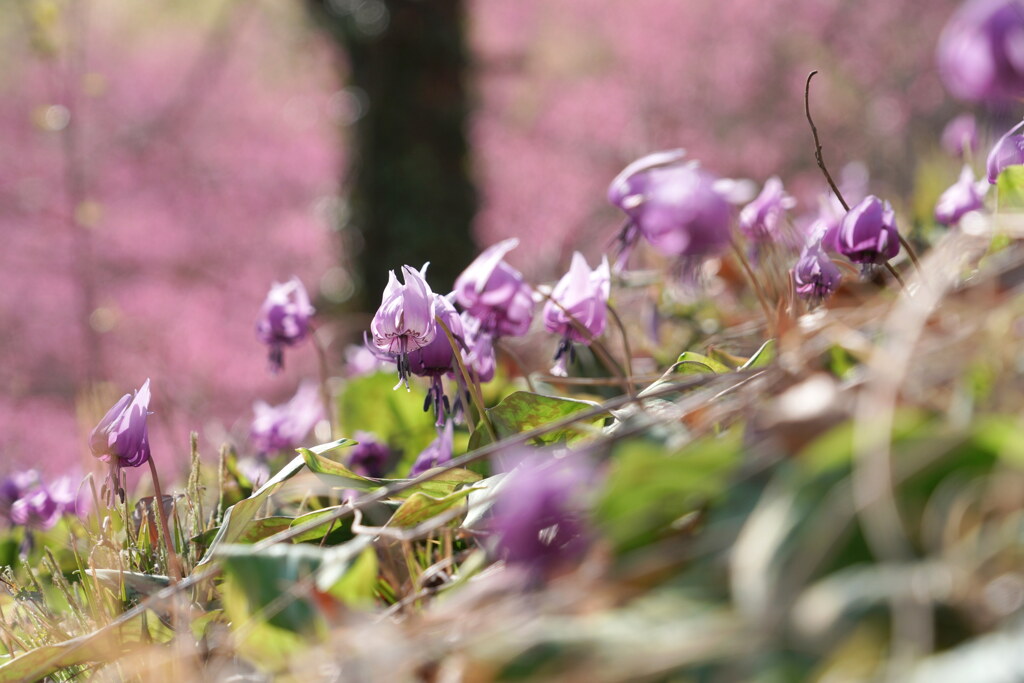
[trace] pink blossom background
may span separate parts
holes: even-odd
[[[330,47],[308,24],[299,7],[281,3],[129,3],[97,0],[57,4],[57,18],[33,17],[0,7],[0,168],[0,353],[0,472],[33,465],[54,472],[93,465],[85,445],[88,431],[109,404],[150,376],[154,390],[152,435],[156,457],[173,474],[186,463],[188,431],[199,430],[206,458],[229,436],[243,444],[253,400],[284,401],[317,366],[309,346],[287,353],[285,373],[271,376],[252,326],[269,283],[298,274],[316,298],[337,302],[345,297],[340,241],[329,219],[344,162],[343,141],[351,116]],[[762,181],[775,173],[806,203],[821,189],[803,111],[803,82],[810,69],[821,69],[812,94],[816,118],[834,167],[858,157],[872,169],[872,192],[902,195],[913,189],[912,159],[959,109],[944,93],[934,72],[933,51],[938,32],[956,3],[842,2],[838,0],[471,0],[467,17],[477,109],[470,126],[482,204],[475,232],[481,245],[516,234],[524,243],[511,258],[534,278],[551,277],[578,247],[593,256],[612,237],[621,220],[603,200],[607,183],[622,166],[647,151],[683,146],[718,174]],[[344,344],[331,348],[338,363]],[[66,149],[70,130],[77,150]]]

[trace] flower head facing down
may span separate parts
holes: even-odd
[[[755,242],[777,241],[780,237],[781,223],[785,216],[785,212],[796,205],[796,200],[785,192],[781,180],[775,175],[767,181],[758,197],[744,207],[739,216],[739,227],[747,237]]]
[[[729,244],[732,209],[727,199],[716,188],[716,177],[701,169],[697,161],[685,162],[682,149],[649,155],[629,165],[611,182],[607,198],[630,218],[629,222],[620,235],[621,251],[619,263],[623,263],[637,240],[642,236],[657,250],[670,257],[688,260],[700,259],[723,250]]]
[[[533,318],[534,302],[530,285],[526,283],[520,272],[504,262],[504,256],[518,245],[518,239],[510,238],[485,249],[460,275],[455,282],[455,299],[468,313],[480,321],[482,330],[493,337],[510,336],[522,336],[528,331]]]
[[[15,501],[11,506],[9,516],[12,523],[35,529],[44,530],[53,527],[65,512],[64,508],[57,499],[52,496],[46,487],[42,486]]]
[[[324,416],[324,409],[317,385],[311,382],[303,382],[293,397],[283,404],[272,406],[262,401],[257,401],[253,407],[255,416],[250,429],[250,437],[253,443],[261,453],[270,453],[291,449],[301,445],[303,440]]]
[[[855,263],[867,265],[881,264],[897,255],[900,249],[899,237],[895,221],[895,214],[890,204],[873,195],[869,195],[849,211],[843,219],[837,237],[838,251]]]
[[[977,151],[979,143],[976,118],[970,114],[961,114],[950,121],[943,130],[941,141],[942,148],[954,158],[962,158],[968,153]]]
[[[426,346],[433,341],[437,333],[435,321],[435,297],[424,277],[429,264],[425,264],[419,272],[407,265],[402,267],[404,283],[399,282],[393,271],[389,271],[389,280],[382,297],[382,302],[371,323],[372,340],[376,348],[396,359],[401,383],[407,379],[409,353]]]
[[[454,445],[453,440],[454,436],[453,423],[449,420],[443,428],[439,430],[437,438],[421,452],[413,464],[409,474],[410,478],[415,477],[430,469],[440,466],[452,459]]]
[[[984,198],[990,186],[986,181],[976,182],[972,168],[965,165],[957,182],[942,193],[935,207],[935,216],[937,221],[946,225],[955,225],[968,212],[982,209],[984,205]]]
[[[426,377],[439,377],[452,371],[453,365],[453,351],[447,333],[438,325],[432,341],[408,354],[409,362],[409,369],[414,375]],[[458,313],[448,299],[438,294],[433,294],[435,316],[443,321],[445,325],[455,338],[457,342],[463,339],[464,335],[462,321]]]
[[[1024,135],[1016,134],[1024,124],[1023,120],[1002,136],[998,142],[994,145],[987,158],[987,176],[990,184],[995,185],[1001,172],[1008,167],[1024,164]]]
[[[296,276],[286,282],[273,284],[261,308],[256,330],[260,340],[270,348],[271,367],[278,371],[283,365],[283,347],[295,345],[307,336],[310,328],[310,318],[315,312],[304,286]]]
[[[829,297],[837,288],[841,280],[840,270],[824,251],[819,243],[812,243],[802,250],[800,257],[792,271],[797,293],[802,297],[816,304]]]
[[[134,395],[126,394],[109,410],[92,432],[90,438],[90,448],[93,455],[117,468],[124,467],[138,467],[148,462],[151,456],[148,434],[147,420],[149,403],[151,398],[148,378]]]
[[[1024,4],[1019,0],[970,0],[961,6],[948,22],[939,39],[937,50],[939,74],[948,90],[955,96],[964,100],[1000,104],[1024,96]]]
[[[369,432],[357,432],[352,436],[358,443],[348,450],[348,468],[357,474],[368,477],[379,478],[387,475],[395,455],[390,448]]]
[[[488,382],[493,379],[496,369],[496,357],[494,347],[494,338],[488,333],[483,331],[481,321],[464,311],[461,315],[462,325],[465,335],[466,348],[463,353],[464,362],[470,367],[480,382]]]
[[[581,253],[574,252],[569,271],[556,284],[543,310],[544,323],[547,330],[579,343],[589,345],[593,339],[603,333],[607,319],[607,304],[610,293],[610,272],[607,258],[603,256],[599,266],[592,271]]]
[[[549,453],[536,453],[523,457],[502,483],[490,527],[497,537],[497,553],[509,563],[521,566],[540,576],[579,557],[587,545],[584,498],[592,478],[592,471],[584,456],[577,453],[558,458]]]

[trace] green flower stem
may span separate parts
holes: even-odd
[[[155,464],[151,456],[148,461],[154,486],[156,512],[161,526],[161,531],[167,555],[167,565],[171,583],[175,583],[181,579],[181,571],[178,563],[178,559],[173,547],[166,514],[163,509],[163,496],[159,478]]]
[[[490,437],[494,441],[499,440],[486,412],[479,383],[476,378],[471,376],[463,361],[460,348],[458,342],[449,328],[439,316],[435,316],[435,320],[447,337],[461,375],[470,393],[471,398]]]

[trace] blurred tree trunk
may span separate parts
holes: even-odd
[[[332,37],[342,52],[339,60],[354,91],[365,93],[364,112],[351,131],[348,194],[351,226],[361,235],[365,247],[351,259],[361,278],[359,302],[374,308],[387,281],[387,271],[408,264],[417,267],[430,260],[429,278],[434,290],[445,294],[476,251],[469,231],[476,206],[476,192],[469,176],[466,124],[469,105],[466,85],[467,53],[463,30],[463,0],[307,0],[316,23]]]

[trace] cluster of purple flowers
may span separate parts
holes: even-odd
[[[45,483],[36,470],[28,470],[14,473],[0,481],[0,514],[12,525],[23,526],[31,530],[45,530],[54,526],[64,514],[81,514],[83,506],[79,501],[77,485],[70,476],[62,476]]]

